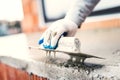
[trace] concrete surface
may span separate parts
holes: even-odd
[[[27,72],[36,74],[39,76],[41,76],[49,78],[51,80],[120,80],[120,35],[119,37],[120,32],[120,28],[115,28],[113,29],[107,29],[101,30],[103,29],[97,30],[91,30],[83,31],[79,30],[76,35],[80,40],[81,42],[81,52],[82,52],[98,56],[106,58],[107,59],[102,59],[90,58],[85,61],[85,64],[81,64],[81,63],[74,60],[72,61],[70,60],[70,56],[66,54],[60,53],[56,53],[56,55],[53,54],[49,55],[48,54],[46,55],[45,51],[37,50],[33,49],[29,50],[29,54],[27,53],[21,53],[22,57],[18,55],[19,56],[15,56],[8,54],[6,55],[2,53],[0,53],[0,61],[11,66],[27,71]],[[34,34],[27,35],[27,37],[29,45],[36,46],[37,48],[37,42],[41,34],[39,33],[32,33]]]

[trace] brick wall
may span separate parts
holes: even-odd
[[[38,25],[38,12],[37,7],[36,0],[22,0],[22,1],[23,6],[24,18],[21,23],[22,27],[22,31],[27,33],[30,32],[34,32],[39,30]]]
[[[14,68],[9,66],[2,63],[0,63],[0,80],[49,80],[47,78],[41,77],[38,76],[33,74],[29,75],[27,72]]]
[[[93,22],[85,22],[83,23],[81,28],[82,30],[95,29],[99,29],[103,28],[101,29],[110,28],[120,27],[120,18],[115,18],[113,19],[104,20]]]

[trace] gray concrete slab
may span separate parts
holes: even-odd
[[[107,29],[101,30],[103,29],[95,30],[83,31],[79,30],[76,35],[80,40],[81,42],[81,52],[82,52],[98,56],[106,58],[107,59],[102,59],[90,58],[85,61],[85,64],[81,64],[80,62],[72,61],[70,60],[70,56],[66,54],[60,53],[56,53],[55,57],[54,54],[48,55],[46,55],[45,51],[39,50],[30,49],[29,53],[22,53],[20,57],[19,55],[14,56],[9,54],[5,55],[1,53],[0,60],[2,62],[9,65],[14,67],[20,69],[27,71],[27,72],[36,74],[39,76],[41,76],[49,78],[51,80],[120,80],[120,38],[119,36],[120,32],[120,28],[114,28],[112,29]],[[29,44],[30,45],[38,47],[36,46],[38,46],[37,42],[41,34],[39,33],[34,33],[27,36]],[[22,55],[22,59],[21,57]]]

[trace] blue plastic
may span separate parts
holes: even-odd
[[[55,46],[51,46],[51,42],[50,45],[45,45],[43,44],[43,47],[46,49],[56,49],[58,46],[59,39],[63,36],[67,36],[67,32],[64,32],[59,38]],[[39,44],[41,44],[44,42],[44,38],[43,38],[39,40]]]
[[[39,40],[38,44],[42,44],[44,42],[44,38],[43,38]]]

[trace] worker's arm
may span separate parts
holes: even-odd
[[[74,4],[72,8],[71,6],[71,8],[67,13],[65,17],[65,18],[70,20],[74,22],[79,26],[83,23],[81,22],[85,22],[84,21],[88,15],[89,15],[97,4],[100,0],[76,0],[75,4]]]
[[[46,49],[55,49],[57,47],[57,43],[61,36],[61,35],[68,36],[74,36],[77,31],[78,28],[86,18],[92,11],[96,5],[99,1],[100,0],[76,0],[75,4],[74,5],[67,13],[64,19],[61,19],[57,21],[53,22],[53,24],[44,32],[39,41],[39,44]],[[63,34],[66,32],[67,34]]]

